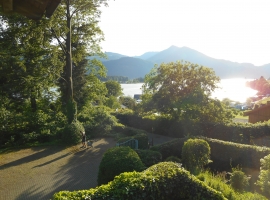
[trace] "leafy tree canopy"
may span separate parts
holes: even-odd
[[[177,119],[189,119],[197,121],[213,121],[220,122],[230,120],[232,116],[231,112],[227,110],[223,104],[218,100],[209,98],[211,94],[217,87],[217,83],[219,82],[219,78],[215,74],[213,70],[209,68],[188,62],[179,62],[164,63],[159,66],[155,66],[145,78],[145,84],[143,85],[142,106],[145,111],[156,112],[167,115]]]
[[[113,96],[117,97],[123,94],[122,91],[121,85],[116,81],[110,80],[106,82],[105,83],[108,93],[107,92],[107,96]]]

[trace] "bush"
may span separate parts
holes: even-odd
[[[65,144],[72,145],[79,143],[81,140],[82,136],[81,132],[84,132],[84,128],[82,124],[78,121],[74,121],[70,124],[67,124],[63,130],[62,135],[62,140]]]
[[[147,150],[143,150],[137,149],[139,150],[135,150],[139,156],[141,160],[146,167],[149,167],[162,161],[162,156],[159,152],[155,151]]]
[[[168,157],[173,156],[180,157],[181,159],[182,152],[182,148],[184,144],[184,142],[188,139],[186,138],[178,138],[180,139],[175,139],[171,141],[158,145],[156,145],[150,148],[150,150],[157,151],[161,153],[163,161],[167,159]]]
[[[174,156],[170,156],[164,161],[168,162],[171,161],[172,162],[181,163],[181,159],[177,158],[179,157]]]
[[[205,165],[209,163],[210,153],[210,147],[208,143],[204,140],[200,139],[188,139],[184,144],[182,148],[182,161],[185,167],[192,173],[196,173],[202,169]]]
[[[109,149],[104,153],[104,154],[99,167],[98,178],[97,183],[98,181],[98,185],[105,184],[113,180],[115,176],[120,174],[121,173],[126,172],[137,171],[141,171],[145,168],[137,153],[129,147],[114,147]]]
[[[92,137],[103,136],[110,132],[112,129],[117,123],[117,119],[109,113],[106,109],[107,108],[99,107],[84,107],[83,109],[78,116],[78,120],[82,122],[85,128],[85,131],[88,138]]]
[[[270,198],[270,153],[269,155],[264,157],[264,158],[260,160],[261,166],[259,177],[259,179],[256,183],[256,185],[260,186],[261,191],[268,197]]]
[[[233,168],[233,169],[230,180],[231,185],[234,189],[235,190],[241,192],[245,190],[246,190],[249,185],[249,180],[248,178],[243,171],[240,170],[242,169],[237,168]]]
[[[103,185],[93,189],[70,192],[66,191],[56,193],[53,197],[54,200],[74,199],[88,199],[95,200],[104,199],[135,200],[139,199],[143,200],[158,199],[190,199],[199,200],[203,199],[216,200],[220,200],[225,199],[223,195],[215,190],[207,186],[206,185],[177,164],[170,162],[165,162],[154,165],[142,172],[126,172],[116,176],[114,180],[106,185]]]

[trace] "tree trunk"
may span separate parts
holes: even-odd
[[[74,120],[76,120],[76,113],[77,108],[76,103],[73,99],[73,91],[72,72],[72,61],[71,42],[71,19],[69,7],[70,5],[70,1],[68,1],[67,6],[67,27],[69,31],[68,31],[66,39],[66,64],[67,90],[67,103],[67,112],[68,122],[70,123]]]

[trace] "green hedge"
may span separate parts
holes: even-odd
[[[84,132],[84,128],[82,124],[77,120],[75,122],[74,120],[71,124],[67,124],[64,128],[62,132],[62,140],[65,144],[72,145],[79,143],[81,140],[82,136],[81,132]]]
[[[135,150],[139,156],[141,160],[146,167],[149,167],[162,161],[162,157],[161,153],[160,153],[156,151],[149,150],[145,150],[137,149],[139,150]]]
[[[74,200],[85,199],[98,200],[102,199],[111,200],[115,199],[120,200],[139,200],[174,199],[192,199],[196,200],[207,199],[220,200],[226,198],[221,193],[207,186],[206,185],[177,164],[172,162],[165,162],[154,165],[143,172],[126,172],[116,176],[114,180],[105,185],[93,189],[70,192],[68,191],[64,191],[54,194],[53,199],[56,200],[62,200],[67,199]]]
[[[141,171],[145,169],[145,167],[137,153],[132,149],[129,147],[114,147],[109,149],[108,149],[104,154],[99,167],[98,178],[97,183],[98,181],[98,185],[105,184],[113,180],[115,176],[120,174],[121,173],[126,172],[137,171]]]
[[[214,139],[203,137],[199,137],[207,141],[211,149],[211,153],[210,158],[213,162],[209,166],[213,169],[220,171],[231,171],[231,167],[235,167],[238,165],[243,168],[249,168],[257,170],[260,170],[260,159],[264,157],[270,153],[270,148],[241,144]],[[159,151],[162,155],[163,160],[170,156],[177,156],[181,159],[182,147],[187,138],[180,138],[169,142],[151,147],[150,150]]]
[[[181,138],[186,136],[190,134],[195,136],[196,135],[201,135],[209,138],[213,138],[222,140],[246,144],[253,144],[258,139],[270,137],[270,124],[266,122],[253,124],[247,123],[232,123],[228,124],[206,123],[193,123],[190,121],[177,121],[169,119],[165,117],[157,117],[153,119],[144,118],[131,113],[115,113],[116,118],[123,124],[135,128],[140,129],[157,134]],[[270,147],[270,140],[262,140],[264,144],[259,144],[261,145]]]

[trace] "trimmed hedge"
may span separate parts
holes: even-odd
[[[139,156],[141,160],[146,167],[149,167],[162,161],[162,157],[161,153],[160,153],[156,151],[149,150],[145,150],[137,149],[139,150],[135,150]]]
[[[270,153],[270,148],[241,144],[230,142],[223,141],[204,137],[197,137],[207,141],[211,149],[211,153],[210,158],[213,162],[209,166],[213,169],[219,171],[231,171],[231,167],[235,167],[238,165],[243,168],[249,168],[257,170],[260,170],[260,159],[264,157]],[[163,160],[170,156],[176,156],[181,158],[182,150],[184,143],[188,138],[180,138],[169,142],[151,147],[150,150],[159,151],[162,155]]]
[[[205,136],[205,137],[218,139],[226,141],[230,141],[245,144],[256,144],[270,147],[270,124],[266,122],[253,124],[247,123],[233,123],[228,124],[208,123],[193,123],[190,121],[177,121],[166,118],[161,116],[154,119],[150,119],[141,117],[131,113],[114,113],[115,117],[123,124],[135,128],[140,129],[157,134],[162,135],[175,137],[182,138],[190,134],[194,136],[199,135]]]
[[[104,154],[99,167],[98,178],[97,183],[98,181],[98,185],[105,184],[113,180],[115,176],[120,174],[121,173],[126,172],[137,171],[141,171],[145,169],[145,167],[137,153],[132,149],[129,147],[114,147],[109,149],[108,149]]]
[[[203,199],[216,200],[222,200],[226,198],[219,192],[207,186],[206,185],[177,164],[172,162],[165,162],[154,165],[143,172],[126,172],[116,176],[114,180],[105,185],[93,189],[70,192],[68,191],[64,191],[54,194],[53,199],[58,200],[70,199],[71,200],[85,199],[98,200],[102,199],[111,200],[115,199],[124,200],[128,199],[131,200],[135,200],[142,199],[140,200],[173,199],[190,199],[199,200]]]

